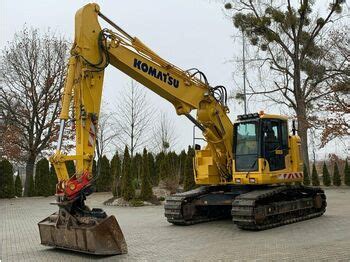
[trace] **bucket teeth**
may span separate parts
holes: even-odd
[[[61,212],[55,213],[38,223],[40,234],[41,244],[48,246],[65,249],[98,255],[108,255],[127,254],[127,245],[120,227],[114,215],[103,218],[91,217],[87,216],[83,217],[74,217],[66,211],[59,210]]]

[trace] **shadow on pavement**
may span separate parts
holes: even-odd
[[[43,252],[54,253],[67,256],[71,256],[78,257],[81,259],[85,259],[98,260],[115,257],[116,258],[126,258],[127,255],[97,255],[89,254],[81,252],[74,251],[65,249],[55,248],[46,248],[48,249],[43,249],[38,252]]]

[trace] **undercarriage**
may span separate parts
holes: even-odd
[[[262,230],[296,222],[320,216],[326,211],[326,197],[322,189],[297,185],[284,185],[282,186],[203,186],[193,190],[169,196],[166,200],[165,209],[165,215],[169,223],[177,225],[189,225],[221,219],[226,219],[231,217],[233,221],[239,228],[247,230]]]

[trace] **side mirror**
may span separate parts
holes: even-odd
[[[195,144],[195,150],[201,150],[201,146],[199,144]]]

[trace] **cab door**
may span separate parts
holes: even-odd
[[[270,167],[270,171],[274,171],[281,170],[286,168],[285,162],[285,158],[289,151],[288,144],[288,133],[287,122],[283,120],[277,119],[263,119],[262,134],[262,152],[264,157],[267,161]]]

